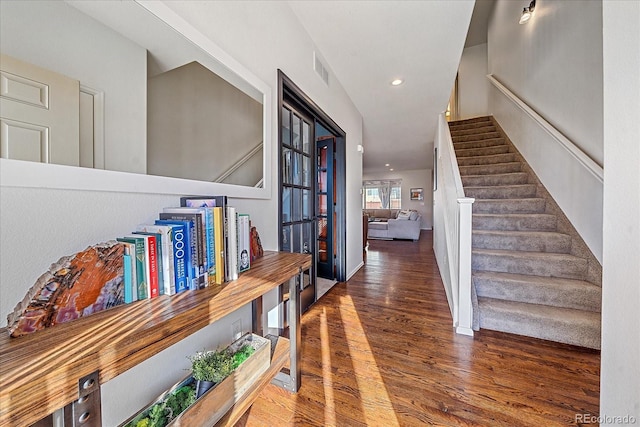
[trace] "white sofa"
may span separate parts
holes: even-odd
[[[391,212],[378,212],[380,211],[386,211],[382,209],[377,209],[372,212],[363,211],[369,216],[368,229],[368,238],[373,239],[410,239],[415,241],[419,240],[421,225],[421,215],[416,211],[399,211],[396,213],[390,211],[398,211],[386,209]]]

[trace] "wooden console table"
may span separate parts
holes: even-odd
[[[100,386],[132,367],[247,304],[253,302],[254,314],[253,325],[254,333],[263,334],[261,320],[263,295],[285,283],[289,283],[289,340],[279,336],[268,374],[257,382],[265,386],[275,376],[278,384],[295,393],[300,385],[300,317],[298,280],[302,280],[301,273],[311,267],[311,255],[266,251],[264,256],[253,263],[250,270],[241,274],[238,280],[208,288],[126,304],[65,324],[18,338],[11,338],[6,328],[0,330],[0,426],[22,426],[31,425],[59,409],[88,399],[88,395],[97,392],[98,410]],[[226,425],[232,425],[252,403],[261,389],[256,386],[234,406],[223,420]],[[99,413],[91,421],[91,425],[101,425]],[[279,371],[288,362],[289,370],[286,374]],[[71,425],[78,425],[74,419]]]

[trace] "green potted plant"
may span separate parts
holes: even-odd
[[[196,382],[196,398],[198,398],[216,384],[220,382],[230,374],[234,368],[234,358],[232,353],[226,350],[204,351],[198,352],[188,358],[192,364],[192,375]]]

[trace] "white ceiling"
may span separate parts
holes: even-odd
[[[314,41],[331,72],[330,78],[337,78],[345,89],[363,116],[364,173],[389,170],[405,170],[431,168],[434,138],[438,114],[446,109],[467,34],[474,6],[474,0],[434,0],[430,1],[289,1],[290,6]],[[396,87],[389,85],[394,78],[403,78],[405,83]]]

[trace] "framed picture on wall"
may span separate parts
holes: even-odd
[[[422,201],[423,199],[423,188],[410,188],[410,199],[413,200]]]

